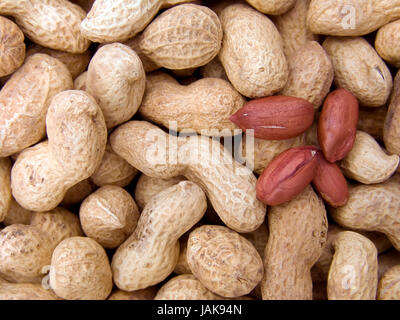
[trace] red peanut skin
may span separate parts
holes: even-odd
[[[348,90],[341,88],[330,93],[325,100],[319,120],[318,125],[318,140],[326,160],[332,163],[343,159],[350,152],[353,147],[356,135],[359,112],[359,106],[358,101]]]
[[[273,206],[281,204],[291,200],[303,191],[306,187],[314,178],[317,164],[317,149],[313,146],[300,146],[285,151],[273,159],[271,163],[267,166],[258,180],[256,186],[257,198],[265,204]]]
[[[313,179],[312,183],[318,193],[319,193],[326,203],[333,207],[339,207],[344,205],[348,202],[349,195],[347,182],[343,174],[340,169],[335,163],[331,163],[326,160],[320,150],[317,155],[317,165],[314,179]]]
[[[314,118],[314,106],[309,102],[300,98],[285,96],[272,96],[254,100],[247,103],[234,114],[229,119],[244,131],[254,128],[254,135],[256,138],[270,140],[283,140],[293,138],[298,136],[304,132],[312,125]]]

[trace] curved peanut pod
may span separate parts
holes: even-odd
[[[383,131],[383,138],[386,148],[391,154],[395,154],[400,155],[400,100],[400,72],[398,72],[395,78],[393,91],[391,97],[390,102],[385,121]]]
[[[352,93],[360,102],[362,106],[373,107],[379,107],[384,105],[388,99],[392,88],[392,76],[387,66],[367,40],[360,37],[355,38],[349,37],[329,37],[323,42],[323,47],[327,52],[331,59],[333,65],[335,76],[334,81],[337,87],[346,89]]]
[[[38,142],[44,137],[46,129],[45,124],[46,114],[52,98],[61,91],[72,89],[73,84],[70,73],[64,64],[56,59],[44,54],[35,54],[27,59],[22,67],[14,73],[4,86],[0,92],[0,157],[5,157],[18,152]]]
[[[11,176],[10,178],[11,170],[11,161],[7,158],[0,158],[0,222],[2,222],[6,217],[11,206],[12,201],[11,190]]]
[[[134,167],[149,176],[166,179],[182,175],[188,179],[199,184],[206,193],[214,209],[226,225],[238,232],[251,232],[258,228],[264,220],[266,208],[256,197],[256,178],[248,168],[237,163],[229,152],[222,147],[220,143],[207,138],[198,136],[184,137],[176,137],[167,134],[156,126],[144,121],[130,121],[116,129],[110,136],[110,141],[112,149]]]
[[[183,4],[167,10],[160,15],[146,28],[141,37],[139,46],[143,54],[149,58],[157,65],[174,70],[179,70],[196,68],[206,64],[212,60],[220,51],[223,33],[221,24],[216,14],[210,9],[204,6],[192,4]]]
[[[122,290],[131,291],[141,289],[158,283],[165,279],[173,270],[178,260],[179,252],[179,238],[202,218],[207,207],[206,196],[199,186],[192,182],[184,181],[163,191],[152,198],[141,213],[137,226],[134,232],[117,250],[113,257],[112,264],[113,275],[115,284]]]
[[[107,131],[103,115],[95,100],[85,92],[81,91],[70,90],[61,93],[54,97],[48,111],[46,121],[48,140],[25,150],[19,155],[12,169],[11,185],[14,198],[26,209],[34,211],[46,211],[55,208],[62,200],[68,190],[77,183],[90,177],[101,162],[107,142]]]
[[[400,18],[400,2],[397,0],[381,1],[383,0],[368,0],[364,1],[354,0],[312,0],[309,8],[307,20],[310,31],[317,34],[322,34],[340,36],[361,36],[372,32],[391,21]]]
[[[264,256],[264,277],[261,283],[262,298],[265,300],[312,300],[312,288],[311,267],[318,261],[326,242],[328,225],[325,208],[322,201],[313,190],[311,186],[307,186],[303,192],[291,201],[271,208],[268,217],[269,229],[270,233]]]
[[[103,113],[107,126],[109,129],[127,121],[136,113],[141,103],[144,94],[146,79],[142,63],[136,53],[127,46],[117,43],[102,46],[96,53],[89,64],[86,82],[86,91],[96,99]]]
[[[393,267],[385,273],[382,277],[379,282],[378,291],[378,295],[377,300],[400,300],[400,265],[398,265]]]
[[[318,162],[316,155],[318,150],[312,146],[301,146],[286,150],[275,158],[266,168],[258,179],[256,187],[257,193],[257,198],[264,203],[273,206],[278,205],[291,200],[303,191],[306,187],[314,178]]]
[[[13,21],[1,16],[0,19],[0,78],[12,74],[16,70],[23,64],[25,57],[25,51],[24,34]]]
[[[247,103],[229,118],[233,122],[243,130],[254,130],[254,137],[261,139],[272,140],[284,140],[294,138],[305,132],[312,124],[314,120],[314,109],[311,103],[303,99],[294,97],[284,96],[272,96],[253,100]]]
[[[318,122],[318,140],[324,155],[327,160],[332,163],[342,159],[350,152],[353,147],[356,136],[356,132],[359,110],[358,101],[351,93],[344,89],[337,89],[329,94],[324,103]]]
[[[400,40],[399,36],[400,24],[400,19],[390,23],[380,28],[376,36],[375,43],[375,47],[378,53],[384,60],[398,68],[400,67],[400,44],[399,46]]]
[[[234,131],[237,127],[229,120],[230,116],[244,105],[246,101],[232,86],[229,82],[222,79],[210,78],[204,78],[196,81],[187,86],[180,85],[176,80],[167,74],[159,72],[148,75],[146,81],[146,92],[138,112],[145,119],[176,131],[184,131],[193,130],[198,133],[204,135],[208,134],[212,136],[227,135],[235,135]],[[174,123],[176,123],[176,127],[172,128]]]
[[[317,159],[318,157],[318,163],[316,168],[316,172],[312,182],[316,190],[327,203],[332,206],[337,207],[344,205],[348,200],[349,195],[348,190],[347,182],[342,173],[339,167],[335,163],[331,163],[327,162],[321,152],[318,152]]]
[[[206,287],[213,292],[224,297],[238,297],[250,293],[257,285],[261,280],[263,276],[263,267],[262,260],[256,249],[251,242],[242,236],[226,227],[213,225],[206,225],[197,228],[190,233],[187,245],[187,259],[190,269],[195,277]]]
[[[400,180],[399,176],[395,175],[387,181],[382,184],[349,186],[349,199],[345,206],[330,209],[330,216],[339,224],[348,228],[370,231],[376,231],[384,233],[389,239],[395,248],[400,249],[400,227],[398,223],[399,219],[400,197]]]
[[[86,15],[86,12],[80,7],[66,0],[17,0],[2,0],[0,4],[0,14],[13,16],[16,22],[25,34],[34,42],[40,45],[54,49],[74,53],[82,53],[86,51],[90,45],[90,41],[84,38],[80,31],[80,24]]]
[[[133,1],[119,0],[115,1],[103,0],[96,0],[86,17],[81,24],[81,31],[84,36],[89,39],[96,42],[121,42],[133,37],[147,26],[161,8],[171,6],[177,4],[192,1],[190,0],[143,0]]]
[[[355,232],[349,231],[345,231],[338,234],[336,238],[333,242],[333,246],[335,250],[331,266],[329,271],[327,288],[329,300],[375,300],[378,281],[378,275],[377,270],[378,266],[377,255],[377,250],[374,244],[367,238]]]
[[[380,183],[386,181],[395,172],[398,167],[400,159],[398,155],[388,155],[380,146],[373,137],[366,133],[361,131],[357,131],[353,148],[348,154],[340,163],[340,167],[343,171],[344,175],[348,177],[356,180],[364,184]]]
[[[283,48],[286,56],[288,57],[296,52],[297,50],[310,41],[318,41],[318,35],[313,34],[308,30],[307,25],[307,13],[309,6],[311,0],[296,0],[293,8],[282,14],[272,18],[282,38],[283,42]]]
[[[334,253],[333,242],[336,239],[337,235],[344,231],[354,231],[348,228],[344,228],[338,225],[334,224],[329,224],[326,244],[319,259],[313,267],[312,270],[312,274],[313,282],[316,283],[326,282],[328,278],[329,271],[332,261]],[[378,254],[386,251],[392,247],[391,243],[388,239],[383,233],[371,231],[363,231],[357,230],[356,232],[364,236],[373,242],[377,249]],[[381,254],[378,261],[380,261]]]
[[[288,78],[288,67],[283,50],[281,36],[272,21],[267,17],[261,13],[246,5],[240,4],[234,4],[226,7],[221,13],[220,18],[224,33],[223,42],[219,57],[228,77],[232,84],[242,95],[252,98],[259,98],[272,95],[282,90],[286,83]]]
[[[209,290],[197,279],[192,275],[187,274],[183,274],[175,277],[170,280],[162,286],[155,296],[154,300],[223,300],[224,298],[215,294]]]
[[[334,75],[333,67],[329,57],[325,51],[317,41],[311,41],[298,48],[295,54],[290,55],[287,59],[289,67],[289,77],[287,82],[280,94],[304,99],[310,102],[314,107],[314,109],[318,109],[329,92],[333,81]]]

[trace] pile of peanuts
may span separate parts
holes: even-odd
[[[162,0],[0,0],[0,270],[0,300],[155,300],[399,300],[400,294],[400,72],[400,5],[400,0],[220,0],[216,1]]]

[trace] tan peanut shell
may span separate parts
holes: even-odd
[[[37,283],[41,282],[43,277],[42,270],[44,266],[49,265],[52,252],[54,247],[46,235],[33,226],[27,225],[13,224],[0,231],[0,276],[7,281],[22,283],[28,282]]]
[[[156,295],[158,291],[157,287],[153,286],[152,287],[148,287],[144,289],[139,290],[130,292],[128,292],[118,289],[113,292],[109,297],[108,300],[153,300]]]
[[[95,241],[86,237],[72,237],[61,242],[55,249],[51,258],[50,277],[50,286],[59,297],[70,300],[105,300],[111,292],[113,284],[111,268],[105,250]]]
[[[37,211],[46,211],[55,208],[63,199],[68,189],[83,180],[91,176],[100,163],[104,153],[107,139],[107,132],[104,118],[99,107],[93,98],[82,91],[69,90],[61,93],[54,97],[48,111],[46,121],[48,140],[25,150],[20,154],[12,169],[12,176],[11,183],[13,195],[19,204],[28,210]]]
[[[318,260],[322,252],[326,242],[328,226],[325,208],[323,202],[313,190],[311,186],[307,186],[303,192],[291,201],[271,208],[268,216],[269,232],[269,237],[265,251],[264,258],[264,277],[261,283],[262,298],[266,300],[312,300],[312,287],[311,268]]]
[[[400,2],[397,0],[370,0],[366,1],[352,0],[312,0],[309,8],[307,20],[310,31],[317,34],[322,34],[338,36],[361,36],[372,32],[391,21],[400,18],[400,12],[399,8]]]
[[[377,300],[400,300],[400,265],[398,265],[393,267],[385,273],[382,277],[379,282]]]
[[[0,283],[0,300],[61,300],[52,290],[48,290],[43,288],[42,284],[22,283]]]
[[[63,199],[61,203],[61,205],[68,207],[69,206],[80,203],[96,189],[96,187],[90,178],[83,180],[73,186],[68,190]]]
[[[80,7],[66,0],[21,0],[17,1],[13,0],[3,0],[0,4],[0,14],[6,15],[14,17],[16,22],[27,37],[37,44],[54,49],[74,53],[82,53],[86,51],[90,45],[90,41],[84,38],[80,31],[80,24],[87,13]]]
[[[389,110],[385,107],[381,107],[379,108],[359,108],[359,118],[357,128],[358,130],[366,132],[377,140],[382,141],[383,139],[385,119]],[[400,150],[399,153],[400,155]]]
[[[36,53],[40,53],[45,54],[57,59],[63,63],[64,63],[70,72],[73,79],[77,78],[79,75],[85,71],[88,65],[91,58],[91,54],[89,50],[82,53],[77,54],[55,50],[38,45],[34,45],[27,50],[26,56],[28,57]]]
[[[398,155],[388,155],[379,145],[373,137],[366,133],[361,131],[357,131],[355,141],[352,149],[340,163],[340,167],[345,175],[349,178],[351,178],[365,184],[370,184],[384,182],[395,172],[398,167],[400,159]]]
[[[129,120],[137,111],[141,103],[145,88],[145,73],[140,59],[134,51],[127,46],[117,43],[104,46],[97,51],[90,62],[86,82],[86,91],[96,99],[103,113],[108,128],[112,128],[120,124]]]
[[[277,29],[269,18],[249,6],[240,4],[234,4],[225,8],[221,13],[220,18],[224,33],[222,48],[219,54],[219,58],[223,65],[227,75],[233,86],[243,95],[250,98],[259,98],[272,95],[282,90],[286,83],[288,78],[288,67],[283,50],[281,37]]]
[[[206,64],[212,60],[220,51],[222,38],[223,34],[221,24],[216,14],[210,9],[204,6],[192,4],[182,4],[167,10],[154,19],[151,23],[144,31],[141,37],[140,46],[142,53],[152,60],[155,64],[173,70],[179,70],[198,67]]]
[[[10,176],[11,170],[11,161],[7,158],[0,158],[0,223],[7,217],[12,201],[11,190],[11,180]]]
[[[327,52],[331,59],[333,65],[335,76],[334,80],[337,87],[346,89],[352,93],[358,99],[362,106],[373,107],[378,107],[384,105],[388,99],[392,88],[392,77],[390,71],[386,65],[366,39],[359,37],[354,38],[350,37],[329,37],[323,42],[323,47]]]
[[[258,228],[264,220],[266,208],[256,197],[256,179],[249,169],[239,164],[233,160],[231,154],[217,141],[212,142],[209,138],[197,136],[185,137],[177,137],[170,136],[156,126],[144,121],[130,121],[116,129],[110,137],[111,146],[116,153],[137,169],[149,176],[165,179],[182,175],[201,186],[206,193],[214,209],[225,224],[236,231],[241,232],[251,232]]]
[[[21,68],[15,72],[5,85],[0,92],[0,157],[5,157],[22,150],[38,142],[44,137],[46,128],[45,127],[46,114],[52,98],[61,91],[72,89],[73,84],[70,73],[65,65],[56,59],[44,54],[35,54],[27,59]]]
[[[143,0],[133,1],[119,0],[115,1],[103,0],[96,0],[88,14],[81,24],[81,30],[83,35],[90,40],[101,43],[108,42],[124,41],[135,36],[139,32],[143,30],[154,17],[161,8],[184,2],[188,2],[191,0]]]
[[[113,185],[123,187],[127,186],[134,178],[139,171],[130,165],[123,159],[113,152],[111,147],[108,143],[102,160],[100,164],[95,171],[91,177],[94,183],[98,186]]]
[[[395,21],[387,24],[380,28],[376,35],[375,44],[375,48],[378,53],[384,60],[398,68],[400,67],[400,46],[399,44],[400,40],[399,36],[400,24],[400,19]]]
[[[25,57],[25,51],[24,34],[15,23],[8,19],[4,17],[0,16],[0,78],[12,74],[16,70],[23,64]]]
[[[296,0],[294,6],[289,10],[283,14],[277,16],[273,18],[273,20],[282,38],[283,42],[283,49],[287,57],[295,53],[298,49],[304,45],[309,41],[317,41],[319,36],[310,32],[307,27],[307,13],[309,5],[311,0]]]
[[[320,147],[318,139],[318,129],[317,131],[318,125],[318,121],[320,113],[317,113],[316,115],[316,119],[315,119],[313,124],[305,133],[305,144],[309,145],[313,145],[317,147],[317,148],[321,148]]]
[[[79,90],[86,91],[87,72],[88,71],[86,71],[81,74],[75,79],[73,84],[74,90]]]
[[[203,285],[211,291],[219,295],[226,297],[239,297],[250,293],[257,285],[261,280],[263,276],[263,268],[262,259],[253,245],[244,237],[224,226],[208,225],[204,225],[192,231],[189,236],[187,247],[187,257],[188,263],[193,274]]]
[[[184,274],[175,277],[171,279],[161,287],[154,299],[155,300],[223,300],[224,298],[217,295],[208,289],[197,279],[192,275],[188,274]]]
[[[181,176],[179,176],[168,179],[155,178],[142,174],[139,179],[136,185],[135,192],[135,199],[138,206],[141,211],[152,197],[171,186],[175,185],[186,179]]]
[[[134,51],[135,51],[138,56],[142,62],[144,70],[147,73],[154,71],[160,68],[160,66],[158,65],[145,55],[142,51],[140,47],[141,33],[140,33],[128,40],[123,42],[123,44],[129,47]]]
[[[53,249],[62,241],[67,238],[79,236],[83,236],[83,232],[78,217],[74,214],[63,208],[59,207],[47,212],[32,213],[30,224],[32,226],[47,236],[48,242],[52,247]]]
[[[280,94],[305,99],[314,105],[314,109],[318,109],[322,104],[325,98],[329,92],[333,81],[334,75],[333,67],[329,57],[319,43],[314,41],[305,44],[301,47],[297,49],[296,53],[291,55],[287,58],[289,69],[289,77],[287,82]]]
[[[349,186],[349,199],[346,205],[338,208],[330,208],[330,215],[334,221],[344,227],[369,231],[377,231],[385,234],[398,251],[400,248],[399,225],[397,224],[400,204],[400,177],[396,174],[384,183],[369,185],[365,185]]]
[[[14,198],[12,198],[8,212],[5,218],[2,223],[6,226],[14,224],[24,224],[26,225],[30,224],[30,223],[32,212],[23,208],[16,202]]]
[[[251,144],[249,145],[247,141],[246,136],[243,137],[242,142],[242,153],[246,159],[247,163],[254,163],[254,170],[257,174],[261,174],[268,165],[276,156],[290,148],[305,145],[305,136],[306,135],[302,134],[297,137],[291,139],[283,140],[266,140],[262,139],[254,138],[254,148]]]
[[[400,265],[400,251],[396,250],[397,249],[393,249],[389,251],[379,255],[378,258],[378,279],[381,279],[382,277],[388,270],[397,265]]]
[[[383,132],[383,139],[386,148],[391,154],[395,154],[400,155],[400,128],[399,124],[400,118],[400,73],[398,71],[394,81],[394,85],[390,100],[390,102],[387,113],[384,125]]]
[[[182,86],[173,78],[165,73],[155,73],[148,76],[146,80],[146,91],[141,105],[139,109],[139,113],[144,119],[155,123],[176,131],[194,131],[200,134],[214,136],[234,135],[234,131],[238,127],[228,118],[237,111],[245,104],[245,100],[232,86],[229,82],[221,79],[211,78],[204,78],[196,81],[187,86]]]
[[[351,231],[353,230],[346,229],[335,224],[329,224],[328,231],[327,242],[325,246],[319,259],[313,267],[312,270],[313,283],[326,282],[328,277],[329,269],[331,265],[334,253],[333,242],[336,238],[338,234],[344,231]],[[373,242],[377,249],[378,254],[386,251],[392,247],[391,243],[384,234],[378,232],[374,232],[362,231],[358,230],[357,232],[362,235],[366,237]]]
[[[377,257],[377,250],[373,243],[365,237],[355,232],[349,231],[345,231],[338,234],[336,238],[333,242],[335,252],[329,272],[328,278],[327,291],[329,300],[375,300],[378,281],[378,275],[377,270],[378,266]]]
[[[256,9],[261,12],[266,14],[275,15],[279,15],[283,14],[293,7],[296,1],[297,0],[245,0]]]
[[[184,181],[165,190],[153,197],[143,210],[139,219],[138,224],[134,232],[117,250],[113,257],[112,264],[114,282],[121,290],[132,291],[142,289],[163,281],[173,270],[177,262],[179,254],[179,238],[203,217],[207,204],[204,192],[194,182]]]
[[[139,212],[135,202],[127,191],[120,187],[111,186],[103,186],[84,200],[81,205],[79,214],[82,227],[87,236],[95,240],[105,248],[116,248],[128,238],[133,232],[137,224],[139,217]]]

